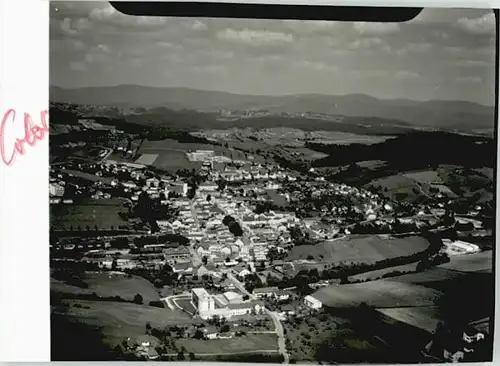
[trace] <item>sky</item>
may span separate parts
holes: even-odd
[[[121,14],[106,2],[51,2],[50,37],[50,84],[70,88],[89,86],[108,86],[131,84],[160,87],[184,87],[207,90],[218,90],[241,94],[271,95],[306,94],[310,93],[339,95],[361,93],[384,99],[403,98],[417,100],[463,100],[494,106],[494,66],[495,20],[492,10],[464,9],[426,9],[413,20],[403,23],[380,23],[236,19],[149,17],[138,17]]]

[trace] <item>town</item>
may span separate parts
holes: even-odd
[[[52,290],[71,285],[71,301],[123,301],[169,311],[169,325],[182,328],[180,339],[192,342],[174,342],[151,322],[145,324],[147,337],[137,337],[136,331],[120,335],[128,341],[117,344],[121,352],[140,359],[184,359],[189,352],[191,359],[221,359],[219,354],[204,351],[212,341],[263,336],[266,342],[257,342],[262,349],[243,350],[240,356],[260,354],[275,362],[299,362],[309,357],[310,350],[304,349],[300,355],[291,335],[298,332],[297,319],[320,319],[340,294],[329,293],[330,289],[351,284],[363,284],[407,274],[424,272],[466,256],[480,260],[491,253],[482,243],[492,230],[481,220],[483,207],[479,204],[458,215],[450,208],[448,196],[437,189],[433,198],[419,205],[410,205],[389,199],[375,189],[370,190],[327,181],[312,168],[305,174],[285,168],[274,162],[262,161],[251,155],[236,159],[209,148],[186,150],[185,160],[197,164],[199,169],[182,169],[168,173],[152,166],[159,154],[140,153],[129,144],[125,132],[99,124],[90,119],[80,119],[76,125],[67,125],[65,129],[107,136],[98,145],[84,141],[61,144],[60,148],[76,157],[54,163],[50,167],[51,239]],[[147,294],[138,292],[128,301],[112,286],[123,287],[129,282],[132,292],[139,278],[151,284]],[[463,349],[441,349],[425,356],[452,360],[464,354]],[[77,267],[81,278],[89,275],[98,291],[87,292],[88,285],[73,272]],[[470,326],[466,337],[485,337]],[[201,347],[191,343],[202,340],[208,345]],[[77,302],[73,306],[88,306]]]

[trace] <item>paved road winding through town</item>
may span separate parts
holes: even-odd
[[[270,310],[266,308],[264,308],[265,313],[270,316],[274,324],[276,333],[278,338],[278,345],[280,354],[285,358],[283,363],[288,364],[289,362],[289,356],[286,349],[285,339],[283,325],[282,327],[281,321],[277,313]],[[247,291],[243,284],[230,273],[228,273],[227,278],[232,281],[236,288],[243,293],[247,295],[254,300],[257,298],[255,296]]]

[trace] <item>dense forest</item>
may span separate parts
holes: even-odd
[[[314,161],[313,166],[318,167],[348,165],[354,162],[373,160],[387,161],[394,169],[408,170],[419,169],[442,164],[449,164],[467,167],[479,167],[484,166],[493,167],[495,163],[496,142],[492,139],[480,137],[474,137],[444,132],[424,132],[418,131],[399,136],[380,143],[371,145],[359,144],[341,145],[310,143],[306,143],[307,148],[320,152],[328,154],[325,158]]]

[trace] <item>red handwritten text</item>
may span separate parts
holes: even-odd
[[[16,138],[12,151],[6,151],[5,146],[5,132],[9,122],[14,123],[16,118],[16,111],[10,108],[4,115],[0,127],[0,153],[3,163],[8,166],[11,166],[14,162],[17,155],[24,155],[26,151],[26,145],[31,147],[35,146],[38,141],[42,140],[49,131],[48,129],[47,122],[48,111],[42,111],[40,114],[41,126],[34,124],[30,114],[28,113],[24,113],[24,136],[21,138]]]

